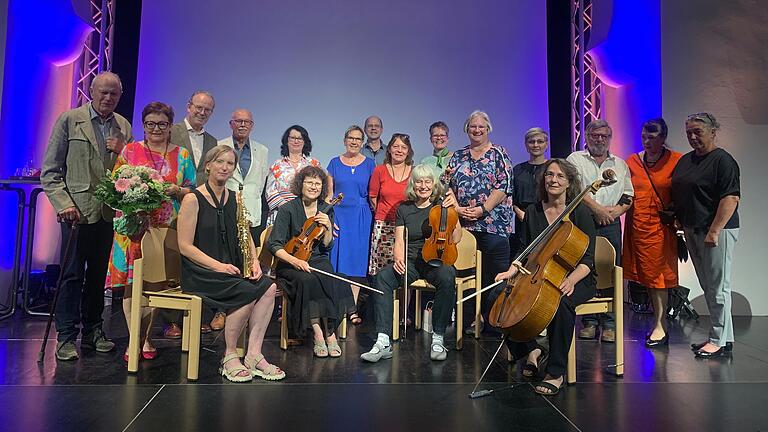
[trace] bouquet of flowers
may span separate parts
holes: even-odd
[[[107,172],[107,176],[96,188],[95,195],[101,202],[122,213],[112,221],[116,232],[131,237],[142,236],[148,227],[149,221],[149,212],[161,207],[164,203],[170,199],[165,192],[169,185],[156,170],[145,166],[122,165],[113,172]]]

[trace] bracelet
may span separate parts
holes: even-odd
[[[485,208],[484,205],[480,205],[479,207],[481,208],[482,212],[482,216],[490,215],[490,211]]]

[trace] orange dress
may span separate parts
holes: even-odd
[[[625,279],[635,281],[649,288],[673,288],[678,286],[678,261],[676,233],[660,221],[658,211],[668,206],[671,200],[671,181],[672,173],[682,154],[667,149],[660,160],[653,167],[648,167],[648,171],[663,202],[656,195],[644,167],[641,154],[634,154],[627,160],[635,195],[631,209],[626,213],[622,257],[622,263]]]

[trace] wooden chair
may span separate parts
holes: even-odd
[[[463,228],[461,241],[457,244],[458,252],[458,257],[454,266],[457,270],[456,285],[456,293],[457,299],[462,299],[466,291],[479,292],[481,288],[482,270],[482,253],[477,249],[476,238],[467,230]],[[422,324],[421,290],[436,290],[425,279],[419,279],[408,285],[415,291],[415,319],[414,328],[420,329]],[[461,349],[463,344],[463,301],[456,306],[456,350]],[[481,304],[480,295],[476,295],[475,300],[475,338],[480,338],[480,326]],[[406,247],[407,251],[407,229],[406,231]],[[398,311],[397,303],[394,311]]]
[[[270,225],[265,228],[261,235],[261,246],[258,252],[258,259],[262,264],[262,266],[268,269],[268,276],[274,280],[277,286],[277,295],[281,297],[281,310],[280,333],[280,348],[284,350],[288,349],[288,325],[287,312],[289,304],[287,296],[285,295],[281,281],[277,279],[274,273],[274,269],[277,263],[277,258],[270,252],[266,246],[266,242],[270,235],[273,227]],[[347,333],[346,317],[340,325],[339,338],[346,339]]]
[[[576,307],[576,316],[580,315],[613,312],[615,316],[616,332],[615,376],[623,376],[624,370],[623,294],[623,269],[615,264],[616,251],[606,238],[600,236],[596,238],[595,253],[595,267],[597,275],[597,289],[614,288],[614,297],[596,297]],[[575,383],[576,377],[575,328],[574,335],[568,354],[567,379],[569,384]]]
[[[180,310],[184,312],[182,334],[182,351],[189,353],[186,377],[190,380],[197,380],[199,371],[200,338],[202,299],[194,295],[183,293],[179,285],[181,257],[178,246],[176,231],[169,228],[150,228],[145,234],[141,243],[142,258],[136,259],[133,264],[132,307],[129,333],[128,360],[128,372],[137,372],[141,346],[140,330],[142,313],[139,306]],[[157,291],[144,291],[144,283],[162,287]]]

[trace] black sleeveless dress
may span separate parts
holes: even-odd
[[[182,256],[181,276],[182,288],[184,292],[200,296],[205,304],[214,309],[230,311],[260,299],[273,282],[265,275],[255,281],[205,268]],[[232,264],[242,270],[243,257],[238,246],[235,193],[231,191],[227,200],[220,209],[213,207],[199,191],[193,190],[198,202],[198,214],[194,240],[193,244],[207,255],[221,262]]]

